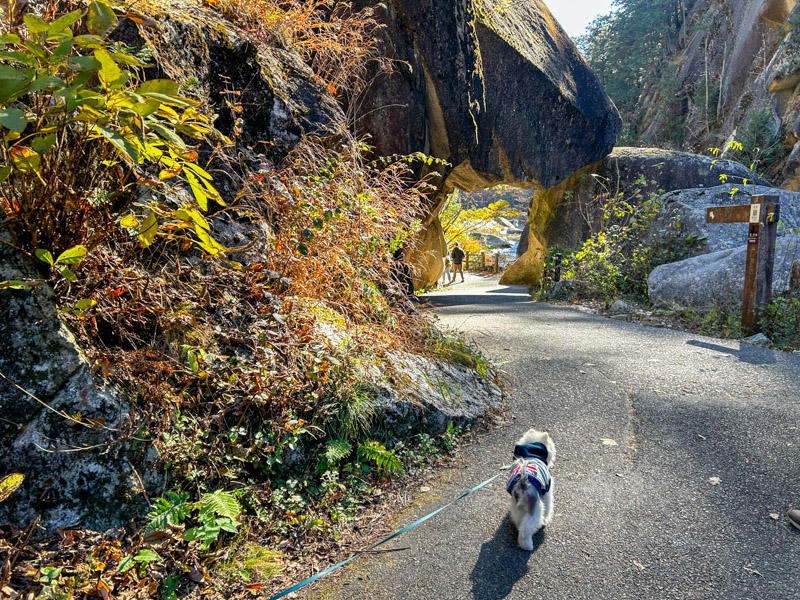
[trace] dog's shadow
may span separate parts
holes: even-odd
[[[517,544],[517,531],[507,514],[492,538],[482,544],[480,554],[470,576],[472,583],[472,597],[476,600],[499,600],[507,597],[515,585],[527,572],[528,568],[527,564],[530,558],[537,550],[544,540],[544,529],[540,529],[533,537],[533,552],[523,551]]]

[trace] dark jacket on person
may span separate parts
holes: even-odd
[[[451,257],[454,265],[459,265],[463,262],[465,255],[463,250],[459,247],[455,247],[451,253]]]

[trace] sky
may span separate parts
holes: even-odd
[[[566,31],[571,38],[583,34],[586,26],[598,16],[608,14],[611,10],[612,0],[545,0],[545,3],[557,20]]]

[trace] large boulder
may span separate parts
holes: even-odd
[[[659,266],[653,270],[648,278],[648,297],[654,305],[662,307],[680,306],[685,307],[708,307],[713,305],[734,306],[741,304],[743,297],[747,246],[740,246],[735,248],[719,250],[714,252]],[[779,242],[776,251],[775,271],[772,289],[774,294],[788,290],[792,263],[800,249],[800,235],[784,236]]]
[[[132,450],[129,403],[112,388],[96,378],[71,335],[59,318],[52,291],[43,283],[32,290],[7,290],[0,292],[0,374],[0,396],[2,419],[0,423],[0,476],[17,471],[25,476],[24,485],[0,506],[0,523],[8,522],[23,527],[41,515],[41,524],[47,528],[64,527],[80,523],[91,528],[104,528],[124,523],[136,510],[146,506],[143,493],[154,491],[159,479],[149,466],[158,456]],[[0,280],[35,280],[40,277],[32,261],[0,244]]]
[[[439,168],[438,193],[433,195],[429,209],[435,214],[449,189],[472,191],[503,183],[532,189],[549,188],[581,168],[602,158],[612,150],[620,124],[619,114],[576,48],[540,0],[503,4],[502,9],[489,0],[393,0],[379,5],[376,15],[386,25],[381,31],[383,52],[397,60],[394,72],[377,72],[360,107],[359,127],[372,135],[377,155],[427,153],[450,164]],[[433,284],[440,274],[423,268],[417,285]]]
[[[695,189],[676,191],[664,197],[666,203],[656,230],[665,231],[668,223],[680,223],[680,234],[706,238],[705,254],[657,267],[648,277],[648,296],[655,305],[709,306],[715,304],[740,304],[743,294],[748,230],[746,223],[710,224],[706,222],[707,208],[750,203],[750,194],[776,196],[781,207],[773,285],[773,292],[778,293],[788,289],[792,264],[800,251],[800,238],[797,233],[800,229],[800,193],[758,186],[749,189],[747,194],[739,191],[732,195],[733,185],[725,185],[707,189]]]
[[[763,186],[770,186],[769,182],[737,162],[688,153],[652,148],[624,148],[617,148],[605,158],[577,171],[568,178],[545,190],[537,190],[531,201],[528,224],[522,238],[527,242],[528,237],[538,239],[538,245],[577,248],[601,226],[603,204],[607,196],[621,193],[630,196],[655,194],[688,188],[714,187],[719,185],[721,175],[727,176],[729,181],[738,183],[741,188],[745,179]],[[527,248],[521,241],[519,252],[524,254]]]
[[[535,237],[528,240],[527,250],[513,263],[505,270],[501,278],[500,283],[506,285],[534,285],[540,281],[543,273],[544,264],[544,260],[547,254],[547,248],[538,242]]]
[[[680,223],[682,234],[705,238],[705,251],[709,253],[724,250],[738,248],[747,244],[748,225],[742,223],[720,223],[710,224],[706,222],[708,208],[719,206],[728,206],[750,204],[752,195],[775,197],[780,205],[779,245],[782,238],[800,230],[800,193],[769,187],[748,185],[746,189],[739,185],[728,184],[707,188],[677,190],[667,194],[662,199],[664,206],[655,226],[656,230],[665,230],[670,223]]]

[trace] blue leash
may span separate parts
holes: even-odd
[[[501,474],[497,474],[462,494],[454,500],[394,533],[367,549],[359,552],[353,556],[316,574],[297,584],[269,598],[269,600],[277,600],[312,583],[318,579],[334,571],[360,556],[414,528],[437,514],[463,498],[475,492],[490,483]]]

